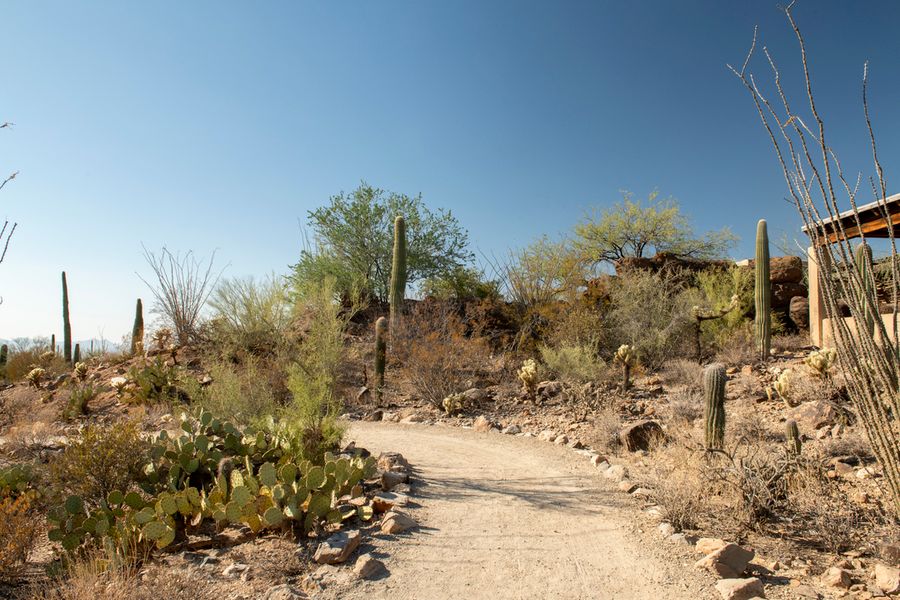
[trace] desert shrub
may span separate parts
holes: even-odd
[[[702,388],[702,379],[703,367],[694,360],[679,359],[675,359],[666,362],[663,368],[659,374],[662,381],[667,385],[673,387],[682,386],[690,389],[694,389],[698,390]]]
[[[85,383],[81,385],[74,384],[71,388],[69,399],[63,413],[63,417],[67,420],[71,420],[88,413],[88,402],[94,399],[97,395],[98,389],[94,387],[92,383]]]
[[[749,364],[754,364],[759,359],[759,353],[756,349],[751,328],[748,323],[746,326],[740,327],[733,331],[730,336],[720,341],[719,348],[715,358],[716,362],[720,362],[729,366],[741,366]]]
[[[126,388],[124,397],[126,402],[138,404],[173,403],[188,398],[181,386],[179,371],[177,367],[168,365],[161,357],[157,357],[141,366],[135,365],[130,368],[128,376],[129,384]]]
[[[255,354],[265,355],[277,353],[286,343],[288,330],[291,323],[291,307],[286,283],[273,274],[261,281],[255,281],[252,277],[223,279],[210,297],[209,304],[214,311],[208,329],[213,342],[223,353],[232,353],[243,350]]]
[[[478,332],[466,333],[466,327],[462,320],[446,302],[423,302],[418,305],[405,317],[392,337],[390,352],[393,359],[400,363],[399,376],[408,381],[417,395],[440,409],[444,398],[472,386],[474,381],[489,366],[490,354],[487,342]]]
[[[512,302],[528,307],[533,307],[564,299],[573,299],[580,288],[584,286],[589,274],[589,263],[573,249],[571,242],[567,240],[554,241],[545,235],[523,249],[510,252],[508,257],[503,263],[493,266],[499,275],[504,293]]]
[[[69,367],[62,357],[50,351],[45,347],[34,346],[18,350],[10,349],[5,370],[5,377],[10,381],[20,381],[34,368],[44,368],[47,377],[53,377],[68,371]]]
[[[683,385],[673,389],[669,395],[669,406],[672,418],[675,422],[689,426],[697,419],[703,415],[704,409],[704,400],[703,395],[698,386],[689,386]]]
[[[208,369],[212,382],[203,388],[192,379],[186,390],[193,402],[220,417],[244,425],[258,422],[260,418],[276,413],[283,404],[276,399],[272,378],[280,375],[266,368],[261,360],[248,357],[240,365],[224,362],[215,362]]]
[[[32,509],[32,496],[22,494],[16,497],[9,496],[0,498],[0,581],[8,581],[13,580],[19,575],[31,549],[34,545],[38,528],[38,521]]]
[[[572,382],[585,382],[600,379],[605,374],[606,366],[602,360],[598,357],[594,348],[582,345],[564,345],[556,348],[545,346],[540,347],[540,355],[547,371],[556,378]]]
[[[654,473],[656,494],[654,498],[662,510],[665,518],[677,531],[699,529],[704,514],[708,509],[708,501],[709,488],[704,480],[702,473],[692,462],[698,460],[695,456],[684,450],[679,449],[668,456],[669,461],[658,466]]]
[[[158,569],[151,569],[139,576],[133,569],[110,569],[106,556],[101,553],[96,553],[70,561],[64,571],[33,594],[28,600],[118,600],[126,598],[130,600],[156,600],[163,598],[174,600],[192,600],[197,598],[196,580],[187,575],[179,572],[167,571],[163,574]]]
[[[604,339],[608,334],[605,315],[596,307],[580,299],[572,302],[561,304],[560,309],[551,315],[549,330],[544,337],[546,345],[553,347],[572,346],[581,346],[592,348],[597,352],[601,349]]]
[[[701,340],[705,345],[717,348],[733,336],[735,332],[747,326],[750,321],[747,315],[754,305],[753,273],[751,269],[734,266],[729,268],[718,268],[697,272],[695,282],[701,296],[698,305],[701,309],[715,313],[727,309],[731,305],[733,295],[738,297],[737,306],[720,318],[705,320],[701,322]]]
[[[47,471],[46,489],[48,493],[64,497],[70,495],[80,496],[88,506],[99,506],[112,490],[127,491],[142,478],[142,469],[147,459],[148,445],[142,438],[135,423],[124,422],[107,426],[99,425],[87,425],[80,436],[72,441],[61,454],[51,462]]]
[[[611,308],[609,316],[611,328],[606,350],[611,353],[623,343],[635,347],[640,363],[651,369],[656,369],[672,358],[678,356],[692,355],[691,342],[694,337],[695,327],[691,313],[691,307],[696,304],[696,291],[684,287],[681,274],[674,272],[653,273],[633,269],[618,276],[615,285],[610,287]]]
[[[496,299],[501,297],[500,286],[498,281],[487,279],[483,271],[470,267],[460,266],[447,273],[428,278],[422,281],[419,288],[422,297],[440,300],[473,300]]]
[[[616,451],[619,446],[619,433],[621,429],[621,419],[616,410],[610,407],[602,407],[598,410],[593,411],[590,418],[593,420],[593,426],[591,432],[588,436],[588,442],[591,447],[611,452]]]

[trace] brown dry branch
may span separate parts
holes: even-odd
[[[855,333],[841,316],[837,300],[844,299],[857,323],[868,314],[879,314],[877,298],[855,268],[836,268],[833,275],[821,277],[826,313],[833,324],[840,365],[845,375],[849,393],[894,497],[894,511],[900,515],[900,395],[900,353],[897,344],[898,288],[900,284],[899,258],[887,207],[887,187],[884,172],[879,159],[868,107],[868,65],[863,70],[862,100],[877,178],[871,182],[874,200],[881,209],[890,241],[893,312],[890,329],[882,319],[876,319],[874,332],[862,328]],[[783,9],[798,42],[809,118],[814,125],[810,129],[803,115],[793,109],[782,84],[780,71],[767,49],[762,49],[770,69],[777,100],[773,103],[763,93],[749,67],[757,44],[756,30],[748,54],[740,70],[728,66],[748,91],[775,152],[789,191],[790,199],[803,220],[814,249],[814,259],[825,273],[830,265],[852,265],[853,249],[844,224],[839,218],[841,200],[848,204],[857,229],[861,224],[857,200],[859,180],[851,186],[834,151],[827,143],[825,126],[816,104],[806,45],[792,12],[795,1]],[[821,224],[824,219],[831,219],[830,228],[837,239],[830,243],[829,234]]]

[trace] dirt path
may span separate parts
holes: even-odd
[[[390,575],[380,580],[359,583],[338,593],[341,599],[379,598],[428,600],[449,598],[484,599],[526,598],[607,599],[698,599],[718,597],[713,588],[689,566],[687,554],[682,555],[653,531],[642,536],[634,525],[633,509],[626,507],[627,499],[600,476],[587,459],[568,449],[532,439],[448,428],[384,423],[353,423],[349,437],[375,453],[384,450],[401,451],[414,468],[413,497],[418,507],[409,511],[422,527],[401,539],[384,536],[373,544],[376,557],[383,553]],[[641,519],[649,531],[654,526]]]

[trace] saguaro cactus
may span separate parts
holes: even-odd
[[[132,334],[131,349],[132,356],[133,355],[143,354],[143,348],[144,328],[142,306],[142,300],[139,298],[136,303],[135,315]]]
[[[5,366],[7,362],[8,356],[8,346],[4,343],[0,348],[0,366]]]
[[[50,347],[50,351],[56,353],[57,349],[56,348],[56,341],[55,334],[51,334]]]
[[[875,323],[875,317],[878,313],[877,309],[871,304],[876,301],[875,284],[873,274],[873,263],[872,248],[864,241],[855,248],[854,257],[854,262],[862,283],[862,288],[859,295],[859,305],[863,307],[863,313],[862,317],[863,323],[870,336],[874,335]]]
[[[69,312],[69,303],[66,273],[62,271],[62,293],[63,315],[63,356],[66,362],[72,363],[72,350],[71,327]]]
[[[724,365],[717,363],[708,366],[704,372],[704,391],[706,403],[705,410],[705,438],[707,450],[722,449],[724,445],[725,423],[725,412],[724,401],[725,395],[726,373]]]
[[[75,364],[81,362],[81,359],[80,344],[76,343],[74,346],[74,350],[72,360]]]
[[[387,321],[385,317],[381,317],[376,321],[375,328],[375,363],[374,367],[375,373],[375,392],[376,400],[380,403],[383,397],[383,391],[385,380],[386,354],[387,340]]]
[[[765,220],[760,220],[757,227],[756,248],[755,283],[755,328],[756,346],[762,360],[769,359],[771,345],[771,291],[769,245],[767,231],[767,224]]]
[[[405,219],[401,216],[396,216],[394,224],[394,238],[392,267],[389,296],[390,310],[390,323],[391,331],[395,331],[399,320],[405,295],[407,279],[407,252]]]
[[[788,420],[786,423],[786,438],[789,453],[794,456],[799,456],[802,450],[802,443],[796,421],[792,420]]]

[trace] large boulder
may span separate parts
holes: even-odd
[[[619,437],[620,442],[628,451],[633,452],[641,450],[648,450],[655,441],[664,437],[662,429],[658,422],[651,420],[642,420],[624,427],[620,432]]]
[[[718,581],[715,587],[724,600],[749,600],[755,598],[765,598],[764,587],[761,580],[757,578],[726,578]]]
[[[805,297],[809,295],[806,286],[801,283],[772,283],[772,307],[789,307],[792,298],[799,296]]]
[[[336,564],[345,562],[349,557],[358,547],[360,543],[360,531],[342,531],[332,535],[320,544],[317,549],[314,556],[314,562],[321,564]]]
[[[734,543],[730,543],[698,560],[695,566],[699,568],[705,568],[722,578],[738,578],[743,574],[755,554],[753,550],[748,550]]]
[[[823,400],[818,401],[806,402],[794,408],[789,411],[788,418],[796,421],[804,430],[816,430],[826,426],[835,425],[838,416],[838,412],[830,402]]]
[[[805,330],[809,328],[809,301],[807,296],[796,296],[790,299],[789,312],[789,316],[792,323],[799,329]]]
[[[770,257],[770,280],[772,284],[791,283],[801,283],[803,280],[803,264],[801,258],[796,256],[782,256],[778,257]],[[755,270],[755,258],[739,263]]]

